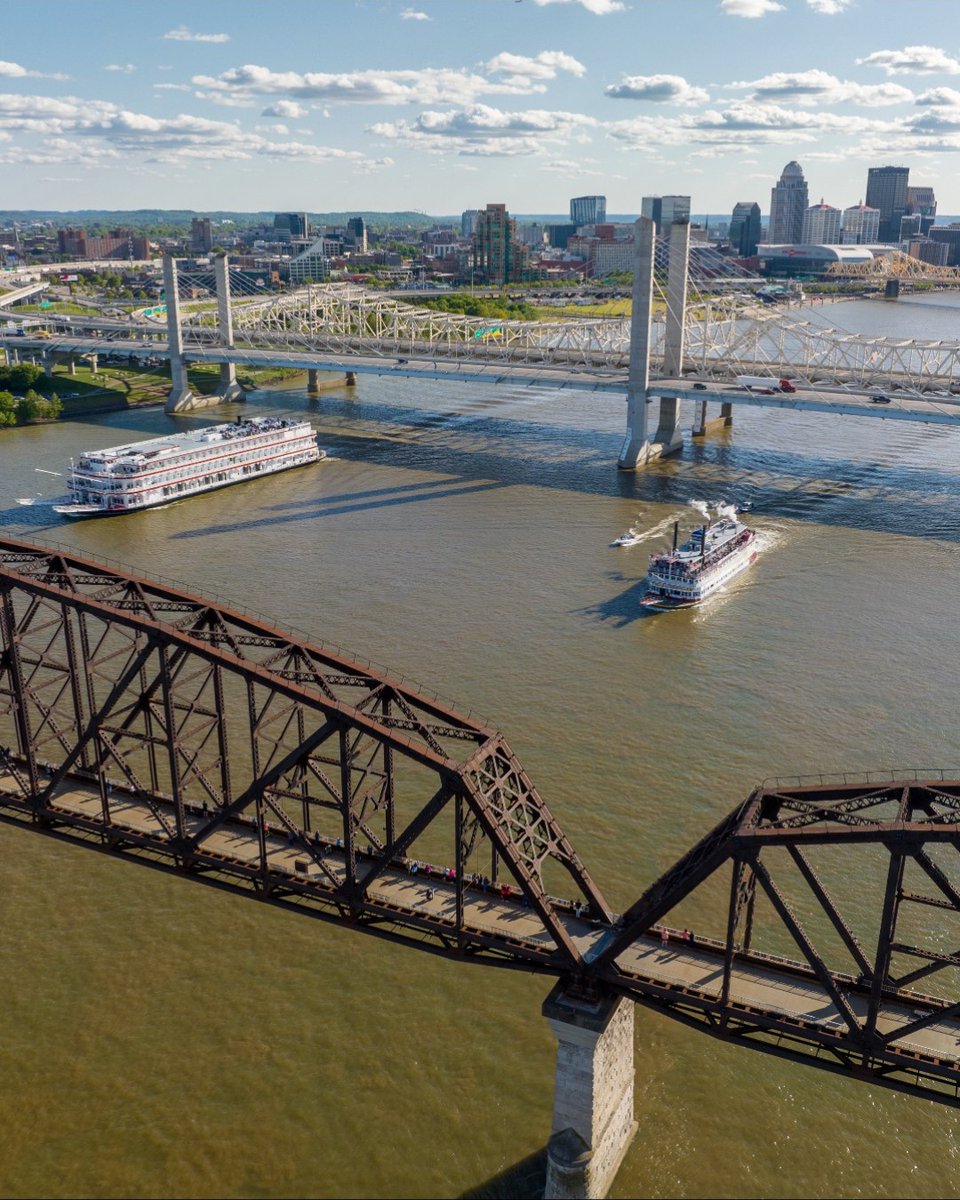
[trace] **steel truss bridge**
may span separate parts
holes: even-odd
[[[337,357],[428,358],[454,364],[512,367],[562,367],[626,372],[629,360],[630,320],[606,318],[529,321],[474,318],[415,307],[350,284],[308,285],[282,296],[233,306],[234,339],[237,351],[264,349],[320,353]],[[724,381],[745,373],[790,378],[801,385],[846,385],[856,389],[897,386],[916,393],[960,391],[960,339],[950,343],[854,335],[809,317],[808,310],[759,303],[734,296],[691,300],[685,316],[685,366],[692,379]],[[206,348],[218,341],[216,313],[196,308],[184,317],[184,351],[188,358],[191,347]],[[663,371],[664,327],[663,313],[652,329],[651,364],[653,378]],[[842,316],[842,305],[828,310]]]
[[[565,386],[591,387],[591,375],[602,383],[602,390],[627,390],[630,340],[630,319],[570,318],[542,321],[468,317],[412,305],[352,284],[309,284],[279,296],[233,298],[228,305],[230,328],[225,329],[218,305],[210,298],[210,273],[180,275],[183,360],[214,361],[219,347],[226,362],[344,368],[353,359],[360,371],[383,368],[402,375],[432,369],[461,372],[464,378],[505,381],[516,375],[529,383],[536,372],[546,387],[563,375]],[[924,341],[855,335],[829,323],[832,317],[842,322],[843,305],[826,307],[813,319],[810,310],[787,305],[761,304],[745,290],[724,293],[724,278],[692,277],[684,321],[684,368],[687,379],[724,384],[743,374],[792,379],[799,387],[896,390],[915,395],[950,395],[960,392],[960,341]],[[75,315],[68,321],[51,314],[45,317],[52,338],[46,344],[0,335],[7,349],[41,349],[48,353],[169,353],[164,324],[144,318],[122,322]],[[650,343],[652,380],[669,377],[664,362],[666,296],[664,268],[658,264],[654,279],[655,311]],[[743,290],[760,279],[733,281]]]
[[[960,781],[933,772],[883,780],[783,781],[759,787],[621,914],[614,913],[502,734],[408,683],[222,604],[61,551],[3,538],[0,542],[0,821],[236,892],[449,958],[555,976],[573,993],[622,995],[716,1038],[952,1105],[960,1105]],[[715,914],[716,929],[681,941],[688,902]]]

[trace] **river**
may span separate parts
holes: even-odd
[[[960,765],[955,689],[960,651],[960,434],[940,426],[739,408],[734,427],[636,475],[615,471],[626,411],[617,397],[360,377],[357,387],[312,399],[295,389],[253,393],[247,403],[174,419],[153,408],[0,434],[0,515],[6,535],[57,541],[257,610],[418,680],[500,727],[612,905],[621,910],[764,777],[795,772]],[[518,1194],[502,1175],[542,1147],[550,1129],[555,1045],[539,1011],[549,980],[448,962],[0,826],[3,873],[0,967],[5,1001],[0,1061],[0,1194],[7,1196],[437,1196]],[[636,1112],[640,1127],[612,1196],[938,1196],[956,1193],[958,1119],[954,1111],[717,1042],[638,1008]],[[331,456],[320,465],[124,518],[65,524],[47,508],[71,455],[239,414],[309,414]],[[648,551],[664,545],[673,519],[693,525],[689,499],[748,501],[765,549],[754,568],[701,610],[652,616],[637,609]],[[931,295],[890,304],[871,300],[816,307],[817,320],[907,337],[958,338],[959,298]],[[633,523],[650,534],[636,549],[611,550],[609,541]],[[854,911],[873,909],[854,872],[849,884]]]

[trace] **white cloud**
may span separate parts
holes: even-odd
[[[382,122],[369,127],[375,135],[402,142],[431,153],[449,153],[451,149],[461,155],[506,156],[527,155],[541,152],[545,141],[565,137],[597,124],[594,119],[581,114],[542,110],[507,112],[482,104],[467,109],[448,111],[424,111],[414,121]]]
[[[552,4],[560,4],[572,2],[580,4],[587,11],[595,15],[603,15],[626,10],[626,4],[621,0],[533,0],[536,5],[542,7]]]
[[[405,9],[400,14],[400,18],[404,20],[427,21],[432,19],[424,12],[412,9]]]
[[[585,66],[572,56],[560,51],[543,51],[535,57],[522,56],[508,52],[502,52],[483,65],[485,70],[492,74],[502,73],[508,75],[521,86],[528,80],[553,80],[561,69],[579,77],[583,76],[586,72]]]
[[[458,68],[426,68],[418,70],[390,70],[374,69],[334,74],[318,73],[277,72],[254,63],[229,69],[216,77],[194,76],[192,82],[204,90],[204,98],[227,95],[250,97],[257,95],[282,95],[299,99],[315,99],[325,103],[440,104],[465,105],[475,103],[481,96],[494,94],[525,95],[544,90],[543,83],[527,75],[514,75],[499,81]],[[520,59],[538,71],[574,68],[560,65],[560,60],[576,61],[558,52],[545,52],[547,59]]]
[[[919,106],[960,106],[960,91],[946,86],[930,89],[916,97],[915,103]]]
[[[204,34],[191,32],[185,25],[179,27],[164,34],[164,39],[188,42],[211,43],[224,43],[230,41],[230,35],[225,33]]]
[[[105,71],[127,74],[131,74],[136,71],[136,67],[132,64],[109,64],[104,67]]]
[[[604,91],[605,95],[612,98],[641,100],[658,103],[695,104],[709,101],[709,94],[705,89],[691,85],[681,76],[666,74],[659,74],[648,76],[625,76],[619,84],[609,85]]]
[[[0,77],[23,78],[27,77],[38,78],[44,78],[56,80],[67,80],[71,77],[62,73],[48,73],[27,69],[17,63],[0,60]]]
[[[837,15],[842,12],[852,4],[854,0],[807,0],[807,4],[816,12],[825,15]]]
[[[771,12],[784,11],[784,6],[774,0],[721,0],[720,6],[723,12],[731,16],[749,19],[755,19],[760,18]]]
[[[949,55],[941,49],[924,45],[906,46],[900,51],[888,50],[877,51],[857,60],[858,65],[870,65],[880,67],[889,75],[902,74],[960,74],[960,60]]]
[[[280,100],[270,105],[261,112],[261,116],[268,117],[275,117],[283,119],[299,119],[306,115],[308,110],[296,102],[284,100]]]
[[[871,107],[913,102],[915,96],[909,89],[897,84],[866,85],[842,80],[819,69],[811,69],[803,72],[777,72],[754,81],[732,83],[725,86],[737,90],[750,90],[752,99],[760,101],[791,101],[802,104],[823,103],[851,103]]]

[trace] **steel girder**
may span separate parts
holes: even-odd
[[[597,981],[716,1037],[904,1091],[960,1106],[960,923],[950,930],[951,919],[960,917],[960,782],[929,775],[908,779],[795,786],[785,783],[759,788],[641,896],[589,964]],[[635,952],[649,946],[676,907],[713,884],[725,898],[716,909],[720,925],[715,936],[697,933],[694,950],[708,969],[699,981],[664,978]],[[785,987],[796,993],[788,1010],[780,997],[762,1000]],[[924,918],[934,912],[935,928]]]
[[[2,538],[0,545],[0,788],[4,809],[44,825],[91,835],[110,848],[161,854],[183,869],[238,879],[265,897],[297,897],[353,922],[388,922],[397,933],[431,941],[445,952],[494,955],[557,973],[581,968],[581,955],[559,915],[563,903],[547,892],[546,870],[558,875],[598,920],[609,920],[607,905],[501,734],[408,684],[245,614],[165,585],[41,547]],[[481,935],[463,919],[464,901],[483,875],[497,888],[508,887],[537,933],[514,939]],[[402,879],[421,861],[425,872],[437,861],[457,864],[444,878],[457,894],[456,920],[434,921],[396,901]]]

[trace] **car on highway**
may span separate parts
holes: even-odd
[[[696,382],[692,385],[694,390],[707,390],[707,385],[702,382]]]
[[[890,397],[882,394],[871,396],[871,403],[878,404],[886,404],[891,403]]]

